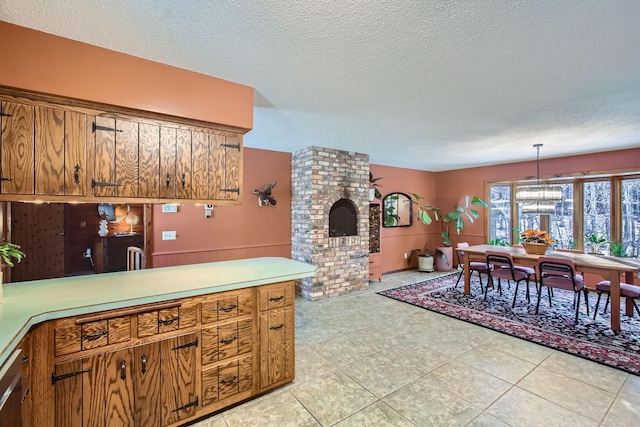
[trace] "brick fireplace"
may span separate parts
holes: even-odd
[[[314,277],[297,281],[296,290],[306,299],[313,300],[341,295],[368,288],[369,218],[368,184],[369,170],[369,156],[364,154],[318,147],[308,147],[292,153],[292,259],[313,264],[317,269]],[[344,215],[334,220],[331,231],[329,223],[330,214]],[[355,215],[355,227],[350,223],[343,227],[343,223],[348,222],[351,214]]]

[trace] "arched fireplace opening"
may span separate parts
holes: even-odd
[[[329,237],[353,236],[357,235],[357,211],[356,207],[352,201],[346,198],[342,198],[335,202],[331,208],[329,214]]]

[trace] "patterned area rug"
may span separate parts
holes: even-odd
[[[503,280],[502,285],[503,291],[501,297],[496,289],[490,289],[485,301],[476,273],[472,276],[471,295],[463,295],[463,278],[455,288],[458,273],[380,292],[381,295],[433,311],[543,345],[635,374],[640,376],[640,318],[621,315],[621,333],[615,334],[609,327],[609,308],[606,314],[602,314],[607,295],[602,296],[597,316],[593,320],[593,312],[597,298],[597,293],[589,293],[590,316],[587,316],[583,297],[581,298],[578,322],[574,323],[573,293],[555,289],[550,308],[546,288],[542,292],[539,314],[535,314],[537,295],[534,284],[530,284],[531,304],[527,302],[524,282],[520,285],[515,307],[511,308],[515,286],[513,282],[509,287]],[[483,284],[488,280],[483,275]]]

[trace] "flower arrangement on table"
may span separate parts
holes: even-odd
[[[548,233],[547,231],[528,229],[520,232],[520,242],[527,253],[541,255],[545,253],[549,245],[553,244],[555,242]]]

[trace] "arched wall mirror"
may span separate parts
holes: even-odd
[[[407,194],[399,192],[394,192],[386,195],[383,200],[383,227],[400,227],[411,226],[413,219],[411,198]]]

